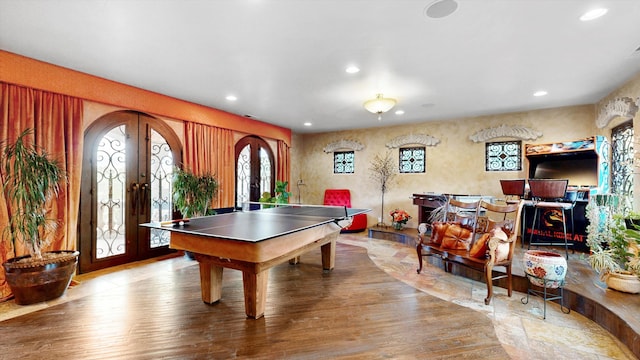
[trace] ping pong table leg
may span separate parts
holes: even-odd
[[[201,284],[201,294],[203,302],[210,304],[217,302],[221,299],[222,283],[223,268],[206,261],[199,261],[200,276]]]
[[[336,244],[337,234],[335,234],[335,237],[328,243],[321,246],[322,260],[322,265],[324,270],[331,270],[334,268],[335,264]]]
[[[263,316],[265,309],[268,275],[269,269],[267,269],[256,273],[246,271],[242,271],[243,275],[243,280],[245,304],[245,310],[247,317],[257,319]]]

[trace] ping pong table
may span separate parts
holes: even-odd
[[[348,226],[352,217],[357,214],[368,212],[370,209],[357,209],[342,207],[318,206],[298,206],[292,205],[249,211],[242,211],[196,218],[174,224],[146,223],[140,226],[171,231],[170,248],[192,252],[199,264],[202,300],[206,303],[211,304],[218,302],[221,298],[223,268],[228,268],[242,271],[244,292],[245,310],[247,317],[257,319],[264,315],[269,269],[286,261],[295,263],[302,254],[320,246],[323,270],[333,270],[335,263],[336,240],[342,227]]]

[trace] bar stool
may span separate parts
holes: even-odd
[[[505,180],[500,180],[500,182],[503,194],[506,196],[505,201],[507,204],[511,204],[518,203],[525,197],[526,181],[525,179],[517,179],[509,180],[503,179]],[[524,247],[525,232],[525,228],[524,223],[526,225],[525,212],[523,209],[521,217],[522,218],[521,235],[521,246]],[[530,204],[525,203],[526,206]]]
[[[533,245],[556,245],[552,242],[533,242],[533,236],[536,228],[539,228],[540,219],[538,218],[540,210],[547,211],[557,209],[561,215],[563,229],[566,257],[568,260],[568,247],[569,243],[567,237],[566,214],[567,209],[571,211],[571,230],[574,231],[573,210],[576,202],[566,202],[568,179],[529,179],[530,192],[534,209],[534,215],[530,237],[529,248]]]

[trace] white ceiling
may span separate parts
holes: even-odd
[[[429,121],[573,105],[595,103],[640,71],[640,0],[457,0],[457,11],[444,18],[428,18],[424,12],[434,0],[11,0],[0,0],[0,49],[127,84],[293,129],[297,132],[316,132]],[[380,92],[399,101],[395,109],[405,110],[404,116],[389,111],[379,123],[376,115],[364,111],[363,102]],[[596,6],[610,9],[604,17],[590,22],[580,22],[577,17]],[[358,74],[347,74],[344,69],[352,63],[362,69]],[[534,90],[548,90],[548,96],[532,97]],[[234,103],[224,99],[229,93],[239,97]]]

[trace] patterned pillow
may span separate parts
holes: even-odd
[[[442,248],[468,250],[471,242],[472,234],[471,230],[457,223],[449,224],[448,225],[445,230],[442,237]]]

